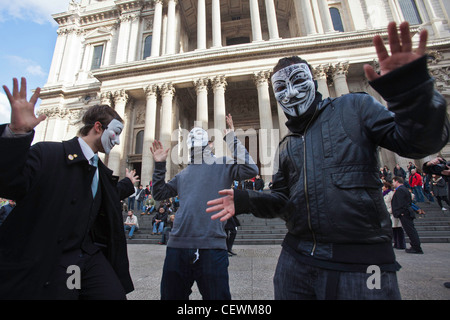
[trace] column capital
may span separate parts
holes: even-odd
[[[272,71],[266,70],[262,71],[259,71],[254,73],[254,81],[256,85],[257,86],[258,86],[262,84],[268,83],[270,78],[271,72]]]
[[[330,65],[319,65],[315,67],[313,67],[313,75],[316,80],[321,79],[326,79],[329,71],[330,69]]]
[[[155,84],[151,84],[149,85],[148,85],[143,88],[147,99],[153,96],[156,96],[157,94],[158,86]]]
[[[330,66],[330,70],[332,73],[333,77],[342,75],[346,76],[348,73],[348,69],[350,65],[349,62],[338,62],[340,63],[332,64]]]
[[[164,83],[159,85],[158,88],[160,89],[162,97],[169,96],[167,95],[172,95],[172,97],[175,93],[175,88],[174,88],[172,83],[168,82],[170,83]]]
[[[165,1],[161,0],[153,0],[153,4],[156,6],[158,4],[164,5],[163,4],[163,2]]]
[[[127,102],[129,97],[125,90],[123,89],[122,89],[115,91],[113,94],[114,101],[116,104],[119,103],[125,103]]]
[[[110,106],[111,104],[112,96],[112,92],[108,91],[104,92],[101,92],[100,94],[100,98],[101,104],[105,104]]]
[[[207,88],[209,83],[209,79],[207,78],[198,78],[200,79],[196,79],[193,81],[197,93],[198,95],[198,92],[203,90],[207,90]]]
[[[211,82],[214,89],[221,88],[225,89],[225,88],[227,84],[226,77],[223,75],[218,75],[220,76],[216,76],[212,78],[211,77]]]

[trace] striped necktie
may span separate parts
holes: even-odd
[[[98,188],[98,177],[97,172],[95,172],[91,186],[91,188],[93,197],[94,199]],[[96,153],[91,159],[91,165],[97,168],[98,166],[98,156]]]

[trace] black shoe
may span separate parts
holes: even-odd
[[[237,254],[231,251],[228,251],[229,256],[232,256],[237,255]]]
[[[444,285],[446,288],[450,288],[450,282],[445,282]]]
[[[421,250],[418,250],[411,248],[407,249],[405,249],[406,254],[407,253],[418,254],[422,254],[425,253]]]

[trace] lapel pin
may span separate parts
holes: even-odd
[[[72,161],[73,159],[74,161],[74,156],[71,154],[69,154],[68,157],[68,159]]]

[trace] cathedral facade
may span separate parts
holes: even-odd
[[[436,82],[436,88],[450,103],[450,2],[445,0],[83,0],[77,1],[71,0],[66,12],[54,14],[53,18],[59,25],[53,59],[47,83],[42,89],[39,113],[47,114],[47,119],[36,128],[35,141],[59,141],[73,138],[81,126],[81,116],[88,107],[97,104],[108,104],[118,112],[126,122],[120,143],[103,160],[115,174],[124,177],[126,168],[136,169],[144,186],[151,180],[154,165],[150,150],[151,143],[157,138],[170,150],[166,178],[170,179],[187,164],[186,148],[182,146],[186,133],[195,125],[204,127],[211,135],[218,155],[227,153],[221,135],[226,126],[225,115],[232,114],[237,134],[261,169],[264,180],[269,183],[274,166],[273,161],[278,143],[287,132],[285,116],[277,104],[272,92],[270,81],[271,70],[281,57],[297,55],[307,60],[313,68],[318,87],[324,98],[335,97],[351,92],[367,92],[386,105],[382,99],[370,86],[364,76],[363,64],[377,65],[377,57],[372,42],[374,35],[379,34],[387,39],[387,26],[390,21],[409,21],[416,46],[420,30],[426,28],[429,32],[429,69]],[[404,159],[386,150],[380,150],[380,165],[386,165],[392,170],[397,162],[405,168],[410,159]],[[440,154],[450,158],[450,147],[445,147]]]

